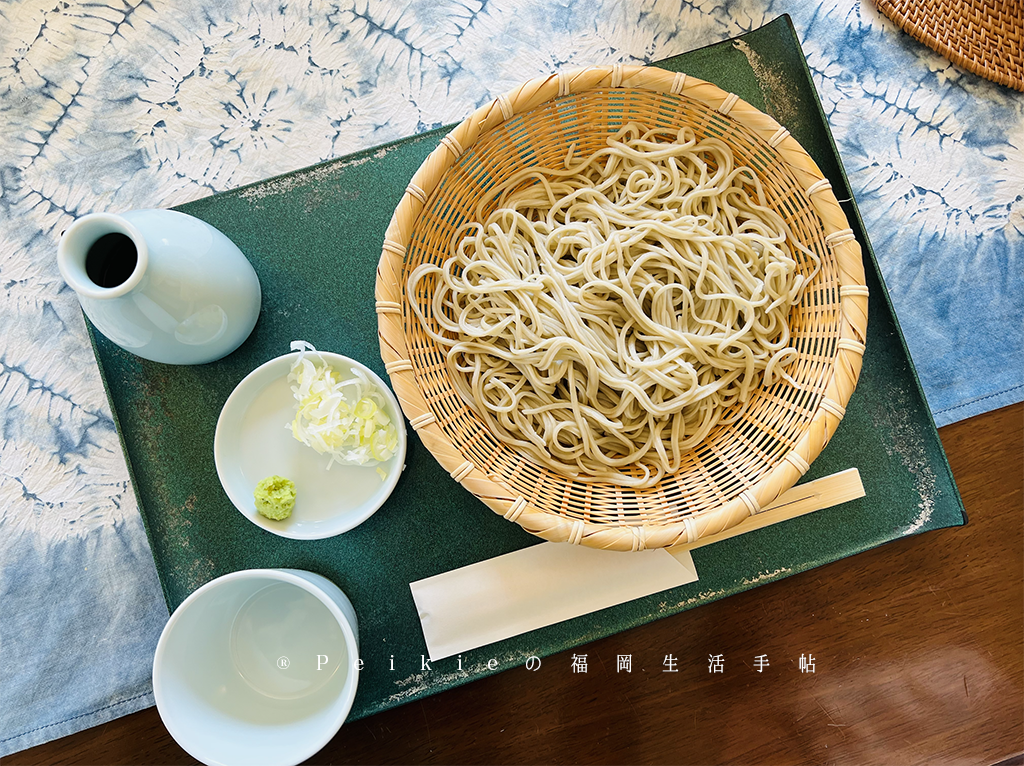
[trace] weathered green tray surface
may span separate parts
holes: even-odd
[[[533,632],[463,655],[461,672],[455,658],[433,663],[431,671],[421,671],[420,655],[427,653],[408,583],[540,542],[496,515],[447,475],[409,429],[407,468],[390,500],[369,521],[342,536],[318,541],[295,541],[275,536],[253,525],[232,506],[218,482],[213,459],[214,432],[220,409],[235,385],[256,366],[287,351],[294,338],[362,360],[386,379],[378,348],[374,293],[375,270],[386,225],[410,177],[448,129],[442,129],[178,207],[218,227],[250,257],[264,289],[263,309],[254,333],[240,349],[219,362],[195,367],[168,366],[137,359],[93,331],[94,343],[169,607],[174,610],[195,588],[220,575],[245,568],[290,567],[321,573],[348,593],[358,614],[364,668],[352,716],[357,718],[489,674],[487,659],[496,658],[500,670],[632,627],[869,549],[901,536],[965,523],[963,508],[854,203],[843,205],[865,253],[871,298],[867,351],[860,381],[839,430],[804,480],[859,467],[867,493],[865,498],[694,551],[699,582]],[[839,199],[853,199],[790,21],[786,16],[742,37],[659,62],[659,66],[712,81],[776,118],[802,143],[830,181]]]

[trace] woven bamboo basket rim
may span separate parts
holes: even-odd
[[[600,548],[632,551],[673,546],[718,533],[759,512],[798,481],[835,432],[858,379],[865,349],[868,301],[861,250],[830,185],[812,159],[782,125],[737,97],[703,80],[652,67],[615,65],[565,71],[531,80],[479,108],[444,137],[414,175],[395,210],[385,234],[375,291],[381,357],[409,423],[427,448],[450,475],[495,512],[543,539]],[[504,463],[479,457],[479,445],[493,439],[473,412],[463,404],[464,416],[477,418],[476,430],[456,437],[445,431],[450,412],[443,398],[444,370],[423,368],[408,338],[415,322],[406,293],[407,258],[414,252],[417,227],[438,202],[439,190],[450,170],[507,123],[517,127],[534,109],[555,108],[573,99],[608,93],[666,100],[706,113],[711,121],[737,131],[773,158],[772,172],[783,174],[803,205],[818,247],[831,259],[834,328],[828,342],[813,340],[825,360],[815,394],[799,392],[807,415],[799,432],[785,442],[772,465],[728,495],[713,485],[695,508],[662,488],[670,477],[638,499],[644,513],[623,515],[625,488],[609,484],[577,481],[554,474],[520,455],[520,468],[502,473]],[[757,444],[740,457],[753,463],[762,460]],[[798,406],[766,400],[764,412]],[[556,513],[546,508],[550,501],[564,504]],[[716,457],[709,453],[695,456],[696,463]],[[511,476],[520,469],[528,473],[526,478]],[[524,491],[523,481],[539,483]]]
[[[1024,91],[1024,4],[1019,0],[874,0],[877,7],[904,31],[955,64],[977,75],[1014,89]]]

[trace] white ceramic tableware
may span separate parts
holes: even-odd
[[[352,707],[358,680],[358,632],[355,612],[347,596],[329,580],[313,573],[288,569],[258,569],[234,572],[211,581],[192,593],[172,614],[159,639],[153,666],[154,695],[161,719],[176,742],[193,757],[212,766],[291,766],[314,755],[336,734]]]
[[[328,470],[329,458],[294,438],[289,427],[295,415],[295,402],[287,377],[297,352],[273,359],[257,368],[241,381],[226,401],[217,424],[214,445],[215,465],[224,490],[238,510],[253,523],[277,535],[295,539],[320,539],[343,533],[364,522],[381,506],[394,489],[404,466],[407,438],[402,412],[391,390],[372,370],[351,358],[328,352],[317,353],[342,375],[348,375],[353,368],[360,369],[379,390],[387,402],[387,412],[398,432],[397,452],[384,463],[367,466],[335,464]],[[296,503],[291,517],[281,521],[273,521],[257,513],[253,495],[256,484],[272,474],[294,481],[296,489]],[[378,466],[386,473],[384,479],[377,471]]]
[[[61,276],[76,293],[84,311],[100,333],[123,348],[144,359],[171,364],[201,364],[219,359],[237,348],[252,333],[261,307],[261,291],[256,272],[238,247],[221,232],[200,219],[172,210],[135,210],[120,214],[92,213],[76,219],[63,234],[58,245],[57,260]]]

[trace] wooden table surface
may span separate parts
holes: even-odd
[[[549,657],[538,671],[517,668],[345,726],[310,763],[791,764],[972,764],[1021,763],[1024,737],[1024,406],[1016,405],[943,428],[939,431],[967,510],[969,525],[908,538],[576,649],[587,654],[587,674],[571,672],[571,652]],[[195,762],[172,741],[153,708],[6,758],[5,764],[179,764]],[[707,657],[724,654],[725,673],[709,674]],[[632,673],[615,672],[618,654],[632,654]],[[798,672],[800,654],[814,655],[815,673]],[[756,655],[767,654],[770,665],[759,674],[752,665]],[[668,653],[679,661],[678,673],[663,672]]]

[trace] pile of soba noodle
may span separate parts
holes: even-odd
[[[628,124],[589,157],[575,157],[571,147],[560,168],[536,167],[518,172],[479,205],[477,221],[465,225],[443,265],[421,264],[410,275],[407,294],[426,333],[447,352],[447,362],[455,388],[498,438],[559,473],[584,480],[647,488],[678,469],[682,457],[718,424],[737,417],[739,408],[762,383],[772,383],[795,356],[786,320],[806,281],[787,243],[787,226],[768,206],[754,171],[735,165],[731,149],[715,138],[698,139],[689,128],[669,132]],[[817,257],[800,247],[817,270]]]

